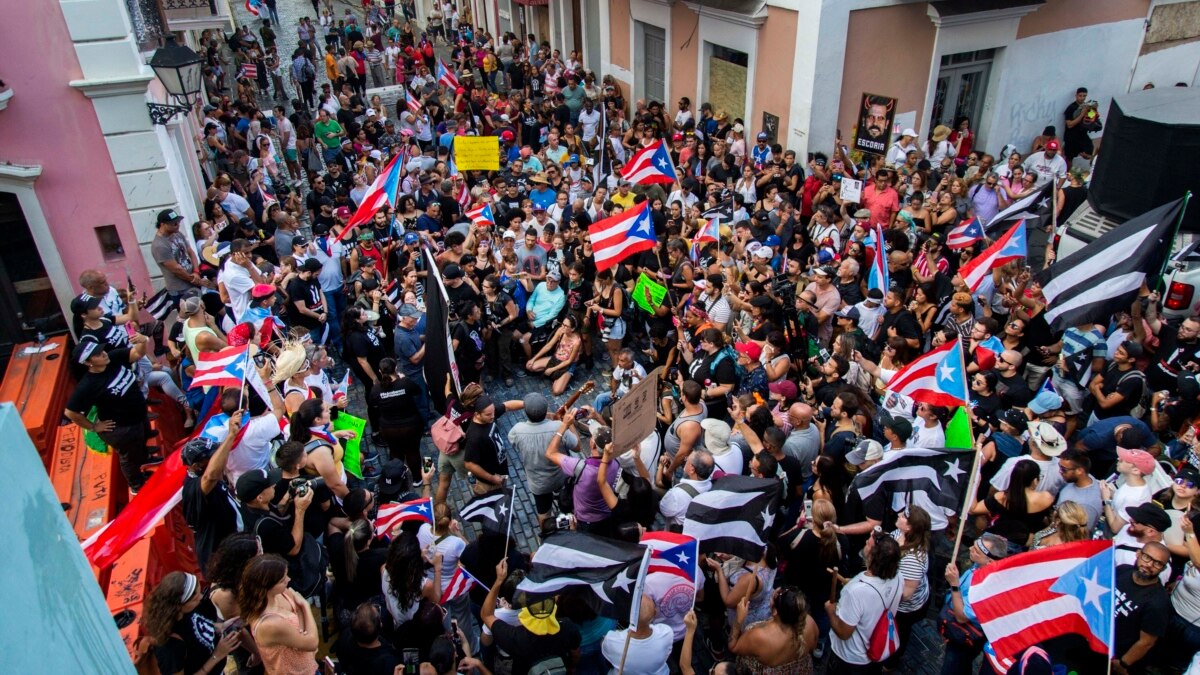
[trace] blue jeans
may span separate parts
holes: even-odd
[[[430,422],[431,400],[429,395],[428,386],[423,375],[406,372],[406,374],[410,380],[417,385],[416,405],[418,414],[422,417],[425,428],[428,428]]]
[[[612,393],[608,392],[603,392],[596,396],[593,406],[596,412],[599,413],[614,403],[616,399]]]
[[[335,351],[340,355],[342,348],[342,342],[340,332],[340,319],[346,309],[347,299],[341,288],[332,291],[326,290],[327,307],[328,317],[326,324],[329,328],[328,341]]]

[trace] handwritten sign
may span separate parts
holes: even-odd
[[[461,171],[472,170],[484,170],[499,171],[499,136],[484,136],[480,137],[468,136],[459,136],[454,139],[454,150],[456,167]]]
[[[654,432],[657,420],[656,412],[658,407],[656,399],[659,380],[662,368],[658,367],[633,387],[613,405],[613,437],[614,453],[618,455],[628,450],[639,447],[641,441]]]
[[[346,441],[344,445],[343,464],[345,470],[357,477],[362,478],[361,455],[361,444],[366,423],[365,419],[342,412],[333,422],[334,431],[347,430],[355,431],[355,437]]]
[[[860,203],[862,195],[863,182],[859,180],[843,177],[841,182],[840,197],[843,201],[848,202]]]
[[[639,277],[632,294],[632,298],[636,304],[649,314],[654,314],[655,310],[662,304],[667,292],[666,287],[654,281],[643,272]]]

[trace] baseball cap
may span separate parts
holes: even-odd
[[[301,246],[306,247],[309,243],[308,239],[303,236],[294,236],[292,243],[293,246]]]
[[[763,244],[768,247],[777,247],[781,245],[781,239],[776,235],[772,234],[767,236]]]
[[[767,259],[768,260],[773,257],[774,253],[769,247],[763,246],[753,251],[752,255],[757,258]]]
[[[420,239],[418,234],[414,232],[405,232],[403,241],[405,245],[410,245],[418,243]]]
[[[236,495],[241,502],[248,502],[253,500],[263,493],[267,488],[275,486],[281,479],[281,473],[279,469],[269,471],[265,469],[254,469],[241,475],[236,482]]]
[[[464,274],[462,267],[455,263],[449,263],[444,267],[442,274],[445,279],[455,279],[462,278]]]
[[[275,295],[276,289],[273,285],[267,284],[256,284],[251,291],[252,298],[259,299]]]
[[[386,499],[391,499],[399,496],[404,488],[411,485],[411,472],[403,459],[390,459],[380,468],[380,479],[378,483],[378,491],[380,496]]]
[[[174,209],[166,209],[159,212],[157,216],[157,224],[176,223],[183,220],[183,216],[179,215]]]
[[[1028,419],[1021,411],[1014,409],[1007,409],[998,414],[998,421],[1007,424],[1015,429],[1018,433],[1022,433],[1026,431],[1028,427]]]
[[[853,217],[856,220],[866,220],[870,219],[871,215],[871,211],[865,208],[861,208],[854,212]]]
[[[735,343],[734,347],[737,352],[745,355],[753,361],[756,361],[760,359],[762,354],[762,347],[756,343],[751,341]]]
[[[1033,398],[1028,407],[1034,414],[1041,415],[1049,411],[1061,408],[1064,402],[1062,397],[1055,392],[1047,390],[1041,391]]]
[[[418,318],[421,316],[421,312],[415,305],[409,304],[403,304],[398,311],[398,315],[402,318]]]
[[[363,229],[358,234],[358,240],[363,241],[370,241],[374,240],[374,232],[369,229]]]
[[[792,400],[797,397],[798,391],[796,384],[790,380],[785,379],[769,384],[768,388],[770,393],[782,396],[788,400]]]
[[[839,318],[859,322],[861,315],[858,309],[853,306],[847,306],[834,314]]]
[[[342,206],[335,209],[334,215],[340,219],[346,219],[350,218],[351,212],[348,207]]]
[[[320,262],[314,258],[308,258],[300,266],[301,271],[318,272],[323,268]]]
[[[516,233],[509,229],[507,229],[501,235],[502,239],[516,239]]]
[[[1134,359],[1141,358],[1144,354],[1144,348],[1141,343],[1133,340],[1125,340],[1119,346],[1124,349],[1129,357]]]
[[[90,335],[84,335],[80,340],[73,352],[73,359],[76,363],[83,364],[92,356],[103,349],[103,347],[97,338]]]
[[[1154,471],[1157,463],[1155,459],[1149,452],[1139,449],[1130,449],[1117,447],[1118,459],[1132,465],[1144,476],[1152,474]]]
[[[867,461],[872,461],[882,459],[884,454],[882,445],[879,442],[872,439],[864,439],[858,443],[855,449],[846,454],[846,463],[856,465],[861,464]]]
[[[826,277],[833,277],[831,270],[827,267],[821,266],[817,267],[813,270],[815,274]]]
[[[911,128],[905,128],[901,133],[901,137],[912,137],[914,138],[918,136],[917,132]]]
[[[1065,451],[1067,446],[1066,441],[1060,433],[1050,424],[1043,421],[1030,425],[1029,430],[1031,440],[1041,452],[1049,457],[1057,457]]]
[[[569,156],[568,163],[570,164],[579,164],[579,158],[577,154],[573,154]]]
[[[84,293],[72,299],[70,307],[72,314],[76,315],[80,315],[90,310],[100,306],[100,298]]]
[[[1150,527],[1161,533],[1170,528],[1171,524],[1171,519],[1164,509],[1154,502],[1147,502],[1137,506],[1129,507],[1125,510],[1129,520],[1138,524]]]
[[[1060,147],[1058,140],[1050,140],[1045,147],[1048,150],[1052,150],[1057,151]]]
[[[894,416],[889,420],[884,420],[883,426],[890,430],[900,438],[906,440],[911,437],[913,429],[912,424],[909,420],[903,417]]]
[[[180,457],[185,466],[190,466],[199,461],[207,459],[213,455],[218,447],[218,443],[211,437],[201,435],[189,440],[182,449]]]
[[[199,297],[190,296],[182,299],[179,305],[178,312],[181,317],[190,317],[195,315],[202,310],[204,306]]]
[[[767,140],[769,139],[769,135],[765,132],[759,132],[757,135],[757,139],[761,141]]]
[[[549,280],[560,281],[561,279],[561,274],[556,270],[549,272],[546,276],[546,280],[549,281]]]
[[[540,421],[545,419],[548,409],[549,404],[545,395],[539,392],[532,392],[525,395],[523,400],[524,404],[524,410],[527,417],[532,421],[536,420]]]

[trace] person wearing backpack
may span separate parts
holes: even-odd
[[[961,576],[955,562],[948,563],[945,572],[945,578],[949,585],[948,598],[936,619],[938,630],[946,641],[945,653],[941,675],[970,675],[973,671],[973,663],[982,650],[986,641],[978,620],[970,604],[969,592],[974,572],[987,565],[1005,558],[1009,551],[1008,541],[999,535],[984,533],[968,548],[971,565]]]
[[[518,615],[519,625],[511,625],[498,619],[496,615],[497,600],[508,573],[508,560],[501,560],[496,567],[496,579],[482,605],[481,621],[492,633],[493,644],[512,656],[511,673],[526,673],[530,675],[566,675],[569,663],[573,668],[578,659],[581,636],[579,628],[569,619],[557,619],[555,599],[549,598],[524,604]]]
[[[867,568],[844,585],[839,601],[829,600],[824,605],[831,624],[831,653],[826,671],[828,675],[876,674],[881,672],[882,662],[894,652],[897,646],[896,635],[895,614],[902,599],[903,581],[898,573],[901,555],[898,543],[885,533],[875,532],[867,541],[863,551]]]
[[[1148,395],[1145,374],[1137,368],[1137,360],[1143,356],[1144,349],[1141,343],[1133,340],[1126,340],[1117,347],[1113,354],[1111,363],[1102,374],[1095,374],[1086,386],[1094,399],[1094,405],[1089,421],[1089,425],[1106,418],[1131,415],[1139,418],[1144,416],[1145,411],[1144,400]]]
[[[700,351],[695,355],[681,340],[680,351],[687,365],[688,379],[695,381],[703,387],[703,401],[707,409],[707,418],[723,420],[727,419],[728,395],[735,391],[740,381],[742,373],[741,367],[737,362],[736,352],[726,343],[724,334],[717,328],[707,328],[699,333]]]

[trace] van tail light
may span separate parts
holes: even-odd
[[[1195,289],[1194,285],[1182,283],[1174,280],[1169,287],[1165,302],[1165,308],[1173,310],[1186,310],[1191,306]]]

